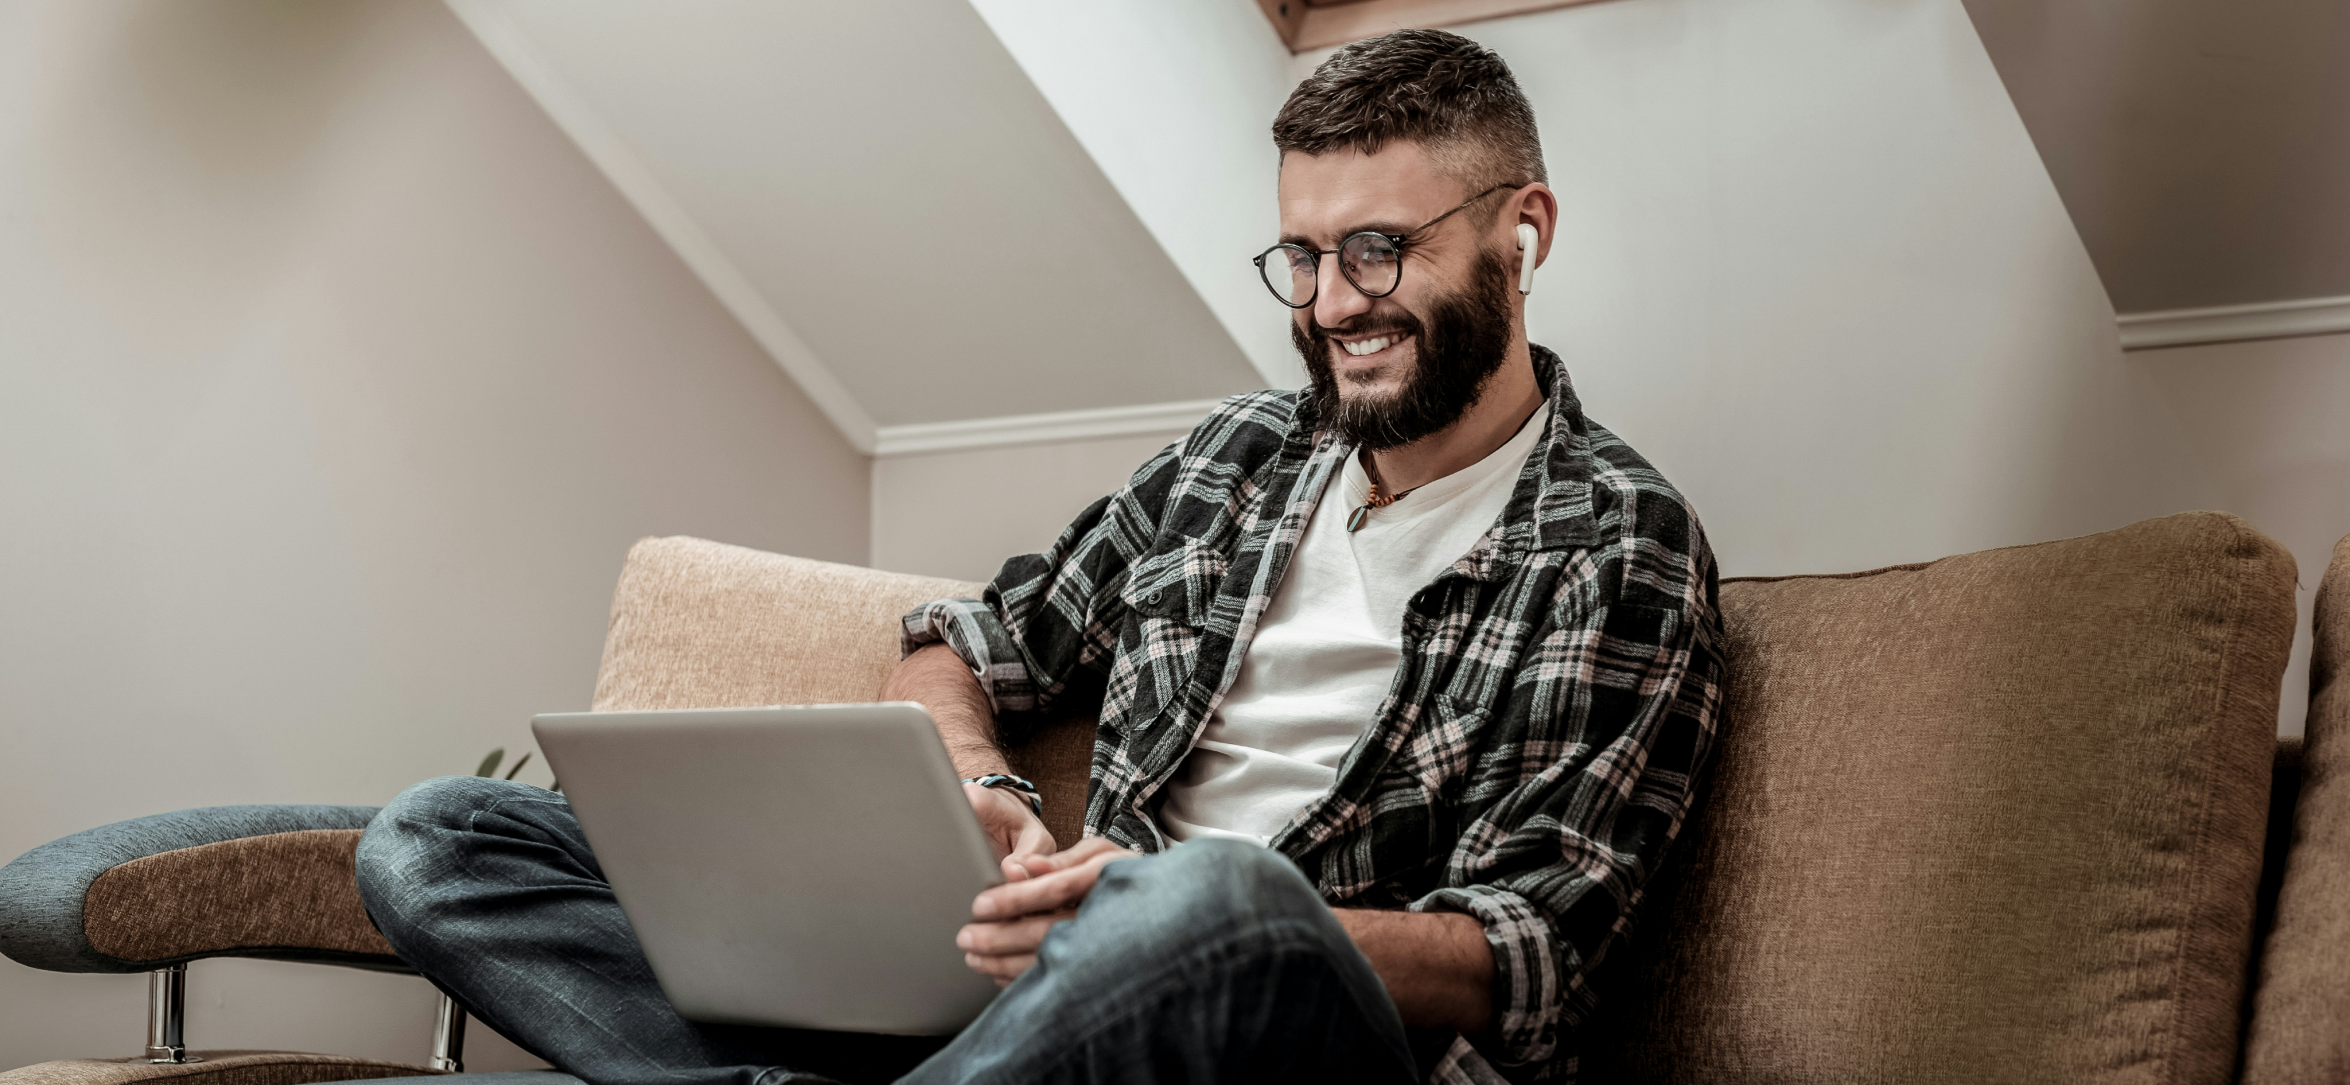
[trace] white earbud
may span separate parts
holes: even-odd
[[[1530,295],[1536,263],[1539,235],[1537,228],[1530,224],[1521,223],[1516,227],[1521,256],[1521,265],[1518,287],[1521,295]]]

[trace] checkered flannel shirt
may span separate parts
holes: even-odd
[[[1502,517],[1467,553],[1408,601],[1399,668],[1375,718],[1341,764],[1333,790],[1298,813],[1270,845],[1298,863],[1332,906],[1462,912],[1482,922],[1494,958],[1496,1027],[1474,1044],[1456,1039],[1432,1081],[1571,1080],[1577,1071],[1575,1032],[1596,1007],[1589,980],[1605,951],[1627,933],[1644,885],[1686,817],[1715,733],[1723,672],[1715,564],[1692,508],[1664,477],[1613,434],[1585,417],[1558,357],[1535,346],[1533,363],[1549,394],[1546,438],[1523,468]],[[1148,853],[1171,846],[1154,816],[1157,803],[1229,686],[1326,484],[1353,449],[1316,425],[1307,400],[1294,391],[1238,395],[1083,513],[1046,553],[1011,558],[979,599],[937,600],[905,616],[904,651],[942,640],[970,665],[993,701],[1000,740],[1015,745],[1044,721],[1099,712],[1084,831]]]

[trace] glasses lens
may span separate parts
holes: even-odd
[[[1311,303],[1315,293],[1317,261],[1315,256],[1297,245],[1282,245],[1267,254],[1261,265],[1264,280],[1269,289],[1288,306],[1301,308]]]
[[[1376,297],[1391,293],[1397,285],[1400,266],[1400,253],[1387,236],[1375,233],[1361,233],[1350,237],[1341,245],[1340,258],[1348,278],[1365,294]]]

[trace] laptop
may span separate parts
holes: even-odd
[[[969,970],[953,940],[977,893],[1004,880],[927,711],[915,703],[882,703],[672,711],[544,714],[532,727],[667,997],[683,1016],[698,1021],[914,1035],[952,1034],[974,1019],[998,993],[992,980]]]

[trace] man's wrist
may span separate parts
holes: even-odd
[[[997,771],[984,773],[963,779],[961,782],[968,785],[973,784],[986,788],[1006,791],[1026,799],[1033,813],[1041,819],[1042,811],[1042,801],[1041,792],[1034,783],[1022,777],[1006,772]]]

